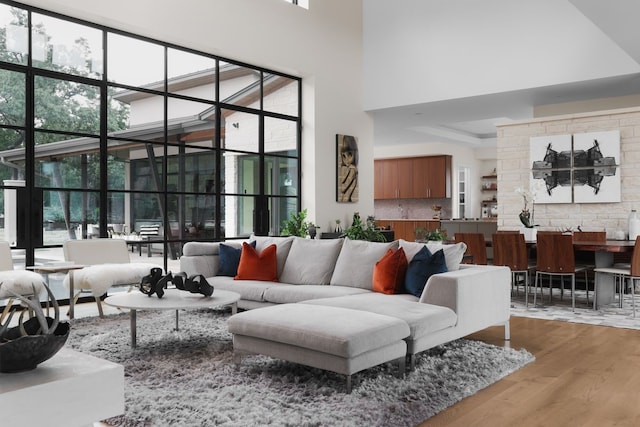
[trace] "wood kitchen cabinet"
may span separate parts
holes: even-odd
[[[413,185],[413,161],[409,158],[403,158],[401,159],[394,159],[376,160],[374,163],[374,199],[401,199],[414,198]]]
[[[446,198],[451,197],[451,156],[432,156],[428,157],[384,159],[374,161],[374,199],[404,199],[427,198]]]
[[[413,159],[413,182],[415,198],[451,198],[451,156],[431,156],[429,157],[421,157]]]

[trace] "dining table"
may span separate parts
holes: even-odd
[[[586,251],[595,253],[595,264],[596,268],[603,267],[611,267],[614,263],[614,253],[632,252],[635,245],[635,241],[629,240],[607,240],[603,242],[593,241],[574,242],[574,251]],[[594,280],[594,302],[593,306],[595,310],[601,306],[609,304],[615,300],[616,286],[614,276],[609,274],[596,274]]]
[[[595,268],[604,267],[610,267],[614,265],[614,254],[619,253],[631,253],[635,245],[635,240],[610,240],[602,241],[574,241],[573,246],[575,252],[594,252],[595,264]],[[609,304],[615,300],[616,288],[613,275],[600,274],[596,276],[594,280],[594,291],[595,295],[594,302],[594,309]],[[526,243],[529,250],[535,249],[536,245],[536,240],[527,240]],[[492,246],[492,239],[486,239],[486,243],[488,247]]]
[[[610,267],[614,265],[614,254],[619,253],[630,253],[634,250],[635,240],[611,240],[601,241],[573,241],[574,252],[594,252],[595,264],[595,268],[604,267]],[[609,304],[615,300],[616,290],[615,282],[612,275],[601,274],[595,276],[594,289],[595,296],[594,303],[594,310],[600,306]],[[526,240],[527,248],[532,252],[536,247],[536,240]],[[486,247],[492,247],[492,238],[485,238]]]

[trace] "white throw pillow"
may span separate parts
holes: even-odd
[[[330,283],[332,285],[346,286],[372,290],[373,270],[375,265],[386,253],[389,249],[398,250],[398,241],[383,243],[345,239],[338,257]]]
[[[296,237],[293,241],[280,278],[280,282],[284,283],[300,285],[329,285],[337,259],[343,243],[343,239],[329,239],[321,240]]]
[[[271,244],[275,244],[277,248],[276,250],[277,264],[277,276],[279,278],[283,270],[285,262],[290,250],[294,238],[293,236],[285,237],[256,236],[255,236],[253,234],[249,240],[256,240],[256,251],[259,253]]]
[[[444,244],[440,242],[431,242],[423,243],[411,242],[400,239],[400,245],[404,250],[409,263],[417,253],[426,245],[429,250],[432,254],[441,249],[443,250],[448,271],[454,271],[459,270],[461,262],[467,247],[465,243],[463,242],[452,244]]]

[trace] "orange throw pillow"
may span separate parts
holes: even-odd
[[[391,249],[374,265],[372,289],[376,292],[380,292],[386,294],[390,294],[399,293],[402,289],[408,264],[403,248],[399,248],[396,252]]]
[[[270,245],[259,253],[250,244],[243,242],[237,274],[234,278],[236,280],[245,280],[278,281],[277,274],[277,258],[276,256],[277,248],[275,244]]]

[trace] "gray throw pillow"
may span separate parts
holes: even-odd
[[[398,241],[383,243],[345,239],[336,263],[335,268],[330,283],[332,285],[344,286],[360,288],[372,290],[373,274],[374,265],[387,253],[388,249],[398,250]]]
[[[332,276],[336,262],[342,246],[343,239],[331,239],[321,240],[296,237],[293,241],[281,275],[279,279],[283,283],[305,285],[328,285]]]

